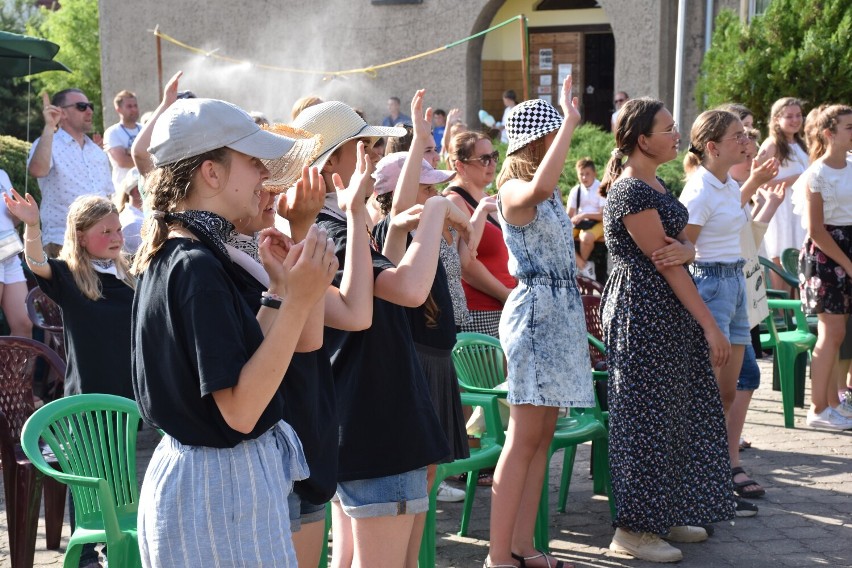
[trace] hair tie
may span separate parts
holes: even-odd
[[[157,210],[155,210],[151,212],[151,217],[156,220],[159,221],[165,221],[165,218],[167,214],[166,212]]]
[[[702,153],[702,152],[691,143],[690,143],[688,147],[688,152],[698,155],[700,157]]]
[[[611,152],[611,158],[612,158],[619,161],[623,158],[623,153],[621,149],[616,147]]]

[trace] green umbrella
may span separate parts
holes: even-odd
[[[45,71],[61,70],[71,72],[66,66],[52,59],[60,49],[58,45],[43,39],[0,31],[0,77],[11,77],[24,76]]]

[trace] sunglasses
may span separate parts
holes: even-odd
[[[79,112],[84,112],[88,109],[94,111],[94,104],[90,102],[77,102],[72,104],[62,106],[61,108],[66,108],[75,107]]]
[[[487,167],[493,162],[496,164],[499,158],[499,151],[495,151],[490,154],[486,154],[476,157],[465,160],[462,162],[468,163],[476,161],[480,163],[483,167]]]

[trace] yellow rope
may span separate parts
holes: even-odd
[[[216,50],[208,51],[189,45],[156,29],[150,31],[156,36],[171,43],[194,53],[219,60],[239,64],[249,64],[256,68],[293,73],[323,75],[329,77],[362,73],[374,78],[378,75],[378,70],[414,60],[431,55],[447,49],[448,46],[444,46],[411,56],[386,63],[361,68],[338,71],[326,71],[291,68],[249,62],[218,54]]]

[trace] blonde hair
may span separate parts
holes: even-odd
[[[315,95],[307,95],[297,100],[294,104],[291,111],[291,116],[294,121],[297,118],[299,114],[307,108],[322,103],[322,99]]]
[[[707,145],[710,141],[717,142],[722,138],[731,124],[741,119],[735,114],[726,110],[710,110],[702,113],[698,116],[693,124],[690,134],[690,143],[683,162],[685,174],[689,175],[705,162]]]
[[[782,130],[778,120],[780,116],[788,106],[798,106],[801,112],[804,108],[804,101],[793,97],[785,97],[776,101],[771,108],[769,126],[769,136],[775,143],[778,160],[782,165],[792,156],[792,149],[788,143],[785,134]],[[808,149],[800,131],[794,134],[794,143],[798,144],[807,154]]]
[[[825,129],[833,133],[837,134],[838,119],[842,116],[852,115],[852,107],[840,104],[835,104],[826,107],[821,110],[812,121],[812,125],[806,129],[808,134],[808,144],[810,148],[810,152],[809,157],[812,162],[824,155],[827,151],[830,143],[829,139],[825,135]]]
[[[75,283],[82,294],[91,300],[96,301],[103,298],[103,292],[101,283],[92,265],[93,258],[80,243],[79,233],[87,230],[111,214],[119,215],[116,207],[111,201],[103,197],[91,195],[79,196],[71,205],[67,217],[64,243],[58,259],[65,261],[71,272]],[[135,279],[129,272],[128,261],[122,253],[115,261],[119,274],[124,274],[122,279],[130,288],[135,288]]]
[[[546,152],[544,142],[544,137],[540,137],[522,147],[510,155],[507,156],[496,180],[496,186],[498,189],[506,182],[513,179],[518,179],[524,181],[531,181]]]
[[[175,211],[178,205],[184,201],[190,193],[193,180],[198,169],[204,161],[210,160],[229,167],[231,154],[227,148],[221,148],[161,166],[155,170],[146,183],[146,205],[152,213],[143,225],[141,232],[142,243],[134,258],[132,272],[137,276],[143,273],[168,238],[170,225],[165,218],[166,214]]]

